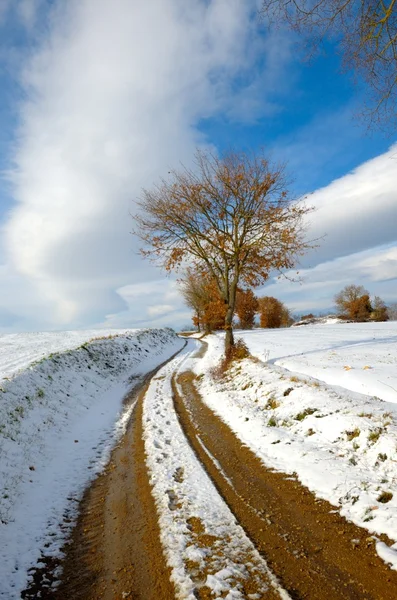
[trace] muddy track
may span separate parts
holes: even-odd
[[[238,440],[231,430],[204,404],[197,391],[194,373],[187,372],[173,378],[174,405],[186,437],[226,502],[256,547],[293,599],[328,600],[357,599],[364,600],[395,600],[397,596],[397,573],[389,569],[377,555],[373,540],[367,531],[356,526],[342,518],[329,503],[319,500],[293,478],[265,468],[258,457]],[[383,541],[390,542],[385,536]]]
[[[64,550],[65,556],[64,560],[45,558],[41,561],[43,565],[34,570],[32,584],[21,594],[26,600],[40,598],[44,600],[173,600],[176,594],[170,579],[170,571],[164,560],[155,505],[152,495],[147,470],[142,428],[142,414],[144,397],[151,380],[164,364],[146,375],[141,383],[136,386],[124,400],[125,407],[135,404],[125,434],[119,444],[113,449],[109,463],[105,469],[86,490],[79,506],[79,515],[71,537]],[[48,587],[47,582],[57,580],[54,572],[60,565],[63,571],[60,584],[57,590]]]
[[[372,539],[367,532],[342,519],[330,504],[317,499],[292,477],[266,469],[261,462],[204,403],[197,391],[195,374],[188,372],[173,376],[172,383],[174,407],[186,439],[235,517],[274,574],[293,599],[326,600],[395,600],[397,596],[397,574],[389,569],[377,556]],[[43,568],[36,569],[32,585],[23,593],[25,599],[62,600],[174,600],[179,595],[171,582],[172,574],[166,563],[161,543],[157,512],[149,477],[143,432],[145,395],[152,382],[159,385],[159,400],[162,393],[161,382],[165,376],[155,377],[160,367],[145,377],[126,399],[127,406],[135,405],[125,434],[113,451],[108,466],[87,489],[81,502],[78,520],[65,551],[61,584],[56,591],[43,584],[52,578],[60,560],[45,559]],[[205,549],[205,560],[210,562],[212,554],[225,545],[225,554],[231,555],[231,547],[226,540],[220,540],[216,550],[210,550],[214,544],[190,523],[195,543]],[[257,591],[255,579],[248,568],[243,597],[261,599],[265,596]],[[194,596],[207,600],[216,597],[202,584]],[[186,565],[195,571],[192,580],[207,581],[205,567],[196,573],[194,563]],[[207,348],[204,342],[194,358],[200,359]],[[266,597],[278,597],[278,592],[270,587]],[[257,578],[267,580],[267,574],[261,571]],[[176,515],[177,504],[171,508]]]

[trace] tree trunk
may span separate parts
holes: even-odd
[[[225,355],[227,356],[231,349],[234,345],[234,340],[232,324],[234,313],[236,300],[237,286],[237,281],[233,281],[230,287],[229,298],[228,306],[225,318]]]
[[[225,332],[226,330],[225,339],[225,354],[227,355],[230,350],[234,345],[234,339],[232,326],[232,322],[233,318],[234,308],[229,304],[225,318]]]

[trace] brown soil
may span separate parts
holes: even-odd
[[[126,405],[138,400],[125,434],[119,445],[113,450],[109,464],[86,491],[80,504],[78,520],[69,543],[65,549],[66,555],[61,564],[63,571],[60,587],[56,590],[47,587],[46,582],[56,579],[53,572],[60,560],[43,559],[44,566],[35,570],[32,583],[22,596],[27,599],[41,598],[47,600],[175,600],[174,588],[170,580],[170,570],[166,565],[161,545],[157,515],[146,468],[144,445],[142,437],[142,407],[143,399],[153,373],[145,378],[144,383],[134,390],[125,400]]]
[[[271,569],[294,599],[327,600],[357,599],[364,600],[395,600],[397,596],[397,573],[389,569],[377,555],[373,540],[367,531],[352,524],[335,512],[335,508],[327,502],[319,500],[293,478],[265,468],[261,462],[202,401],[196,389],[194,375],[189,372],[179,375],[178,382],[182,395],[178,391],[174,380],[174,403],[186,436],[223,497]],[[222,471],[203,449],[202,443],[220,466]],[[384,535],[383,540],[387,543],[391,543]]]

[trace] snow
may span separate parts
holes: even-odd
[[[91,330],[48,332],[34,332],[10,334],[0,334],[0,380],[4,378],[9,378],[19,371],[51,354],[62,352],[77,348],[88,341],[95,339],[124,334],[132,334],[137,330],[127,329],[107,329],[105,330]]]
[[[240,600],[246,597],[242,592],[240,580],[246,579],[248,575],[260,585],[260,573],[266,573],[269,582],[278,592],[281,598],[288,599],[289,595],[280,587],[276,579],[250,541],[219,494],[184,436],[173,406],[171,378],[175,371],[184,370],[187,361],[196,362],[191,357],[192,352],[199,346],[199,342],[190,340],[186,349],[171,362],[164,366],[152,381],[145,397],[143,422],[147,462],[160,523],[161,539],[168,565],[172,568],[172,579],[176,587],[178,600],[193,600],[197,597],[194,592],[197,587],[197,573],[207,571],[207,577],[203,584],[210,588],[217,597]],[[200,544],[199,533],[190,525],[196,521],[204,533],[215,538],[211,550]],[[260,598],[265,594],[266,588],[262,585]]]
[[[3,349],[2,365],[8,373],[17,365],[31,364],[32,358],[47,354],[47,358],[7,379],[1,380],[0,401],[0,597],[9,600],[20,598],[20,593],[26,586],[29,568],[34,567],[43,552],[47,556],[58,556],[76,515],[77,503],[87,484],[106,464],[112,447],[123,432],[133,407],[123,409],[122,400],[133,382],[166,360],[185,344],[172,330],[135,330],[107,339],[99,339],[75,349],[48,356],[50,350],[71,348],[92,338],[92,332],[66,332],[64,340],[61,333],[6,336],[9,349],[13,348],[15,357],[20,352],[22,359],[10,367]],[[66,524],[59,528],[65,517],[71,520],[68,531]],[[26,339],[30,340],[25,350],[23,345]],[[52,342],[46,347],[48,338]]]
[[[294,373],[304,374],[333,385],[339,385],[349,390],[376,397],[389,402],[397,402],[397,322],[386,322],[384,323],[366,323],[360,324],[346,323],[330,324],[325,326],[317,325],[308,325],[303,327],[277,330],[255,330],[241,334],[248,345],[252,354]]]
[[[209,351],[195,368],[202,376],[199,390],[204,400],[231,428],[246,445],[259,456],[265,465],[296,477],[318,496],[331,502],[345,517],[374,534],[387,534],[393,541],[397,541],[397,416],[396,323],[364,324],[327,324],[279,330],[255,330],[251,332],[238,332],[259,361],[244,360],[234,366],[225,380],[214,380],[207,372],[219,359],[223,348],[223,335],[208,336]],[[389,548],[378,542],[377,547],[380,555],[397,569],[397,542]]]

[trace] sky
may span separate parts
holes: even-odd
[[[296,312],[327,312],[333,309],[333,295],[348,283],[360,284],[389,303],[397,300],[397,135],[369,130],[358,116],[366,91],[364,86],[352,84],[352,73],[342,72],[335,46],[328,44],[320,55],[308,61],[293,35],[282,29],[272,31],[258,15],[259,2],[255,0],[99,0],[0,0],[0,332],[112,327],[188,326],[191,316],[178,293],[177,276],[169,276],[139,256],[139,243],[132,234],[134,208],[142,193],[175,166],[192,164],[195,149],[265,151],[273,160],[286,162],[295,197],[305,196],[316,209],[310,216],[310,235],[322,241],[302,259],[300,283],[271,278],[267,285],[257,290],[257,295],[275,295]]]

